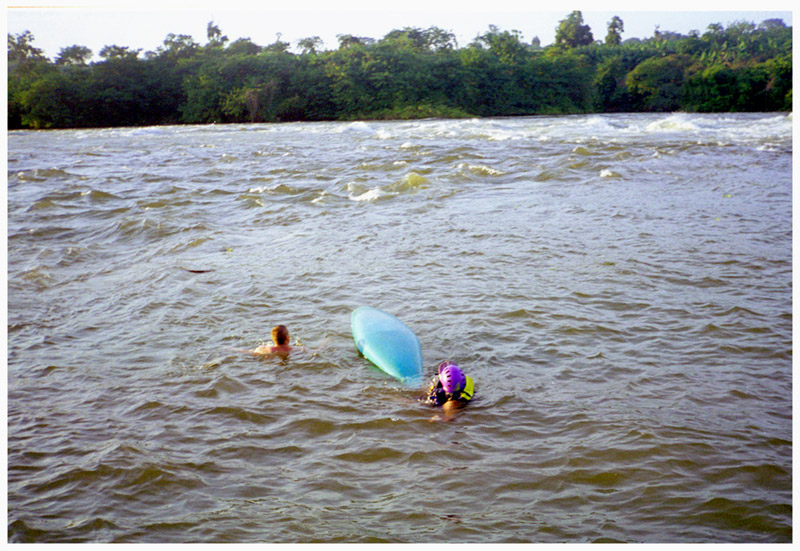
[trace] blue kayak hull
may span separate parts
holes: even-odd
[[[353,311],[351,317],[351,325],[354,341],[359,352],[381,370],[409,386],[417,386],[422,383],[423,367],[422,353],[419,339],[406,325],[394,316],[376,308],[364,306]]]

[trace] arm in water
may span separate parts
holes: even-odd
[[[438,414],[431,417],[430,421],[433,422],[438,421],[449,422],[455,419],[457,412],[465,406],[458,400],[449,400],[442,405],[442,415]]]
[[[326,348],[330,341],[330,337],[326,337],[316,350],[308,349],[302,344],[298,342],[294,347],[289,344],[289,333],[285,326],[279,325],[272,329],[272,338],[274,345],[266,344],[259,346],[254,349],[232,349],[235,351],[254,355],[255,356],[270,356],[274,355],[284,357],[301,352],[315,355]]]

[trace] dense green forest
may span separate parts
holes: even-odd
[[[578,10],[559,21],[554,44],[542,48],[537,37],[530,44],[522,42],[522,32],[491,27],[465,47],[459,47],[453,34],[437,27],[397,29],[378,39],[339,34],[337,49],[323,50],[319,37],[303,38],[293,46],[280,40],[263,47],[246,38],[230,41],[213,22],[208,24],[206,45],[197,44],[191,36],[169,34],[157,50],[145,53],[122,46],[108,45],[99,52],[100,61],[90,62],[93,53],[83,45],[66,46],[52,62],[35,45],[31,32],[8,36],[8,119],[10,128],[61,128],[201,123],[334,120],[667,111],[726,112],[730,111],[792,111],[792,29],[779,20],[710,25],[705,32],[694,31],[687,35],[656,30],[651,38],[623,40],[624,23],[618,16],[609,21],[604,38],[598,41]]]

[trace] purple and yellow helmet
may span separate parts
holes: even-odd
[[[438,365],[439,380],[441,381],[443,390],[449,394],[459,391],[465,388],[466,384],[466,377],[460,369],[454,362],[446,361]]]

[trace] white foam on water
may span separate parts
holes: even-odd
[[[358,202],[367,201],[374,201],[382,197],[389,195],[386,192],[379,188],[373,188],[368,191],[363,193],[359,195],[351,195],[349,198],[354,201]]]
[[[657,120],[650,123],[646,126],[646,131],[651,132],[691,132],[699,130],[698,126],[684,115],[677,114],[679,115],[671,115],[663,119]]]
[[[174,136],[129,136],[121,131],[18,132],[9,134],[8,187],[9,540],[223,539],[305,541],[309,525],[322,520],[319,537],[329,542],[376,535],[376,519],[357,505],[365,494],[400,511],[417,511],[385,526],[392,541],[447,540],[459,526],[430,521],[440,504],[419,498],[419,488],[437,487],[441,500],[473,512],[465,539],[570,539],[787,540],[792,536],[792,243],[791,117],[774,115],[622,114],[462,121],[331,123],[173,128]],[[478,400],[449,424],[429,425],[431,412],[393,379],[371,368],[347,338],[351,307],[367,302],[394,312],[427,342],[429,362],[455,353],[476,382]],[[494,471],[472,490],[437,483],[441,456],[420,453],[419,431],[456,436],[471,451],[465,476]],[[284,322],[315,351],[291,359],[259,359],[227,350],[257,346],[273,323]],[[548,415],[520,400],[506,401],[497,379],[533,390]],[[552,466],[567,442],[582,442],[591,433],[589,445],[571,447],[574,464]],[[300,372],[308,381],[300,396],[284,391],[287,377]],[[587,416],[579,403],[589,394],[607,398]],[[611,488],[624,499],[647,486],[647,500],[602,499]],[[527,504],[536,502],[550,530],[539,530]],[[543,483],[518,487],[533,468],[543,472]],[[579,481],[587,491],[565,496],[562,481]],[[355,430],[363,434],[364,446],[340,441]],[[734,510],[744,523],[712,522]],[[264,449],[266,461],[250,461],[254,445]],[[368,395],[381,401],[377,408],[359,407]],[[391,131],[392,139],[380,140],[369,129]],[[520,499],[484,501],[511,491]],[[386,457],[394,468],[375,472]],[[240,161],[220,163],[223,151]]]
[[[357,121],[341,127],[337,129],[339,133],[357,133],[370,134],[374,135],[377,134],[375,129],[365,122],[361,121]]]
[[[472,173],[477,175],[490,176],[498,176],[506,174],[504,171],[498,170],[485,165],[480,165],[464,163],[459,163],[456,167],[460,170],[466,170]]]

